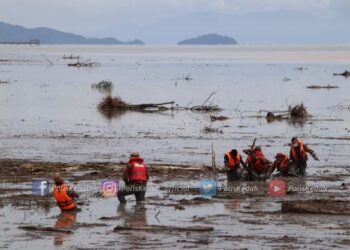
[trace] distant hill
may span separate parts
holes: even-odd
[[[75,34],[63,32],[53,29],[45,27],[35,28],[26,28],[22,26],[9,24],[8,23],[0,22],[0,42],[28,42],[33,39],[39,39],[40,43],[47,44],[107,44],[111,45],[116,44],[121,44],[140,45],[145,43],[140,40],[136,40],[125,42],[116,39],[112,37],[102,38],[103,39],[95,38],[87,38],[83,36]]]
[[[236,40],[232,38],[227,36],[223,36],[216,34],[208,34],[206,35],[198,36],[195,38],[188,39],[178,42],[178,45],[228,45],[237,44],[237,42]]]

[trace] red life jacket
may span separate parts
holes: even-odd
[[[67,184],[63,184],[59,186],[54,186],[53,193],[53,195],[56,200],[58,205],[61,209],[62,211],[71,210],[75,208],[76,206],[74,200],[74,199],[69,196],[68,197],[67,191],[69,190],[69,186]]]
[[[288,168],[289,159],[287,155],[282,153],[280,153],[277,155],[278,157],[276,161],[276,165],[278,170],[282,172],[285,172]]]
[[[301,159],[299,160],[303,161],[307,161],[307,154],[304,148],[304,142],[301,140],[296,141],[298,142],[300,153]],[[292,144],[291,146],[291,152],[292,160],[297,162],[299,161],[296,150],[293,146]]]
[[[138,157],[134,157],[129,160],[130,170],[130,175],[129,177],[130,181],[141,182],[147,182],[147,168],[145,164],[143,159]]]
[[[225,157],[226,155],[228,159],[228,166],[229,168],[233,168],[237,166],[238,167],[240,163],[241,159],[241,155],[240,157],[239,153],[237,153],[236,159],[231,156],[230,151],[228,151],[225,153]]]
[[[266,172],[266,169],[265,158],[262,152],[260,151],[256,151],[255,153],[254,151],[255,157],[253,158],[250,154],[247,159],[246,161],[248,165],[249,164],[253,165],[253,170],[258,174]]]

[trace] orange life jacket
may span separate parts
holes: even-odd
[[[228,159],[228,166],[229,168],[233,168],[237,166],[238,167],[240,163],[241,159],[241,155],[240,157],[239,153],[237,153],[236,159],[231,156],[230,151],[228,151],[225,153],[225,157],[226,155]]]
[[[144,159],[138,157],[134,157],[129,160],[130,170],[130,175],[129,177],[130,181],[141,182],[147,182],[147,168],[144,163]]]
[[[258,151],[254,152],[255,156],[254,158],[250,155],[248,156],[246,161],[248,165],[249,164],[252,164],[253,166],[253,170],[258,174],[266,172],[266,169],[265,158],[262,152],[261,151]]]
[[[54,198],[55,198],[58,205],[61,209],[63,211],[70,210],[76,208],[76,206],[74,200],[74,199],[69,196],[68,197],[67,191],[69,190],[69,186],[67,184],[63,184],[59,186],[54,186],[53,193]]]
[[[281,157],[278,160],[277,164],[277,168],[278,170],[283,172],[287,170],[288,168],[289,159],[287,155],[282,153],[280,153],[277,155]]]
[[[299,159],[295,148],[294,148],[292,144],[291,147],[291,156],[293,161],[297,161],[301,160],[302,161],[306,161],[307,159],[307,154],[304,148],[304,142],[301,140],[296,141],[298,142],[300,153],[301,159]]]

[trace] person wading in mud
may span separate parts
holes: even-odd
[[[73,211],[77,209],[76,203],[75,202],[75,198],[78,198],[79,196],[75,191],[66,184],[64,182],[62,178],[59,174],[56,174],[56,175],[54,179],[55,185],[53,189],[53,195],[56,201],[62,212],[65,211]]]
[[[136,199],[136,202],[139,203],[145,200],[145,194],[146,190],[147,182],[149,178],[147,167],[144,163],[144,159],[140,157],[139,153],[131,153],[129,160],[125,169],[123,179],[125,183],[125,187],[118,191],[118,199],[120,203],[124,204],[126,203],[125,196],[129,195],[134,194]]]
[[[293,176],[298,176],[293,172],[289,171],[289,159],[287,155],[283,153],[279,153],[275,156],[275,160],[271,169],[271,175],[276,169],[277,171],[277,173],[273,175],[273,177],[277,177],[282,176],[282,177]]]
[[[264,180],[268,177],[272,163],[272,162],[265,158],[260,146],[256,146],[253,150],[252,152],[249,148],[249,150],[244,150],[244,152],[249,155],[248,156],[246,160],[246,164],[248,165],[248,169],[250,169],[250,172],[248,173],[247,180]]]
[[[299,176],[303,176],[306,174],[307,160],[308,160],[307,153],[311,154],[312,157],[317,161],[319,161],[319,159],[314,151],[306,145],[305,146],[304,142],[296,137],[291,138],[290,159],[290,166],[291,170],[295,171]]]
[[[228,182],[232,182],[240,179],[242,170],[240,167],[241,163],[245,168],[247,168],[242,158],[236,149],[232,149],[231,151],[227,151],[225,154],[224,159],[225,168],[223,169],[225,170],[227,174],[227,178]]]

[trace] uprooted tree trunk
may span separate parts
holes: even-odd
[[[223,110],[216,105],[205,105],[215,92],[213,92],[206,100],[202,105],[195,106],[189,107],[181,107],[177,105],[172,101],[161,103],[132,104],[126,102],[119,97],[113,97],[110,95],[108,95],[102,99],[102,100],[98,105],[98,109],[101,113],[110,118],[126,111],[138,111],[151,112],[171,110],[186,110],[202,112],[215,112]]]

